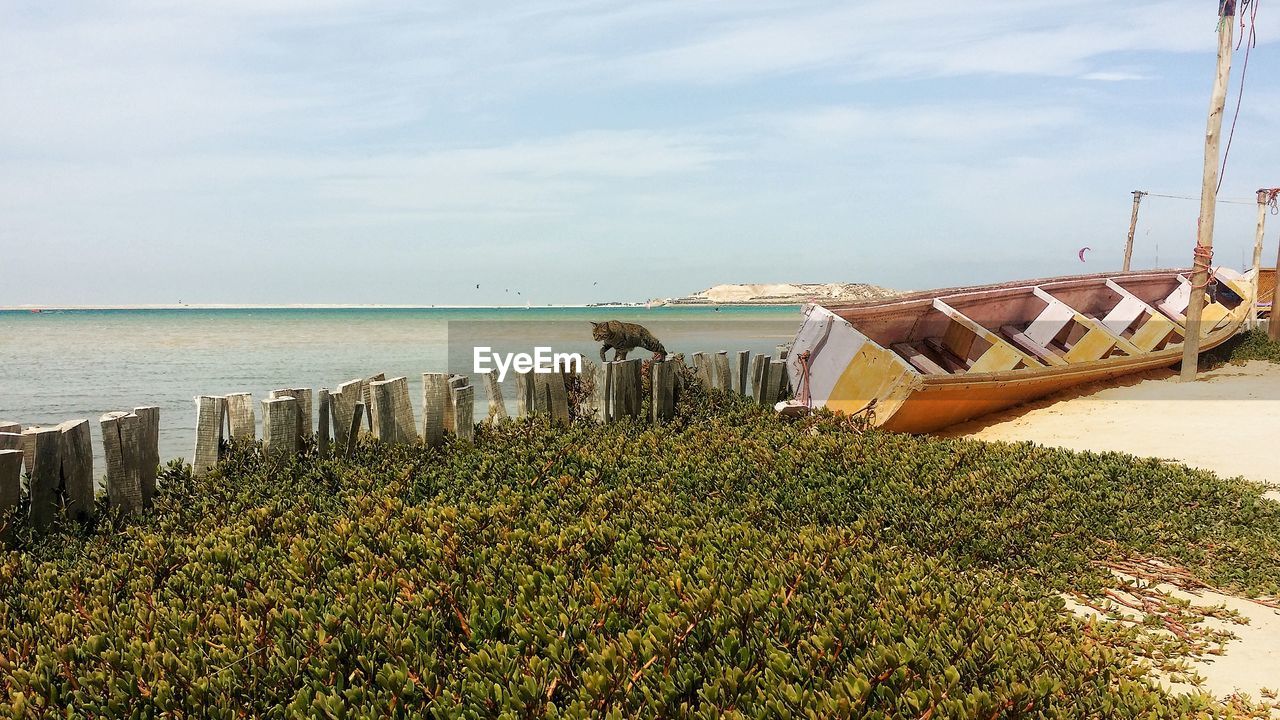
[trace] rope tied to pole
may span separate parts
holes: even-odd
[[[1213,281],[1213,275],[1211,268],[1214,251],[1212,246],[1206,246],[1197,244],[1193,251],[1193,275],[1201,271],[1205,271],[1205,282],[1202,284],[1191,283],[1194,290],[1202,290],[1210,285]]]
[[[798,355],[799,365],[801,377],[799,392],[799,401],[806,407],[810,407],[811,403],[809,368],[809,361],[811,354],[810,350],[805,350]]]
[[[1280,188],[1261,189],[1259,193],[1264,193],[1265,197],[1262,202],[1269,208],[1270,214],[1275,215],[1280,214]]]

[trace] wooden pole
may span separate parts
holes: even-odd
[[[1205,296],[1204,288],[1208,285],[1212,253],[1219,165],[1219,152],[1222,118],[1230,72],[1235,8],[1235,0],[1222,0],[1220,7],[1218,34],[1217,65],[1207,121],[1201,202],[1191,295],[1187,312],[1186,335],[1184,340],[1180,377],[1183,382],[1194,381],[1196,377],[1201,336],[1201,320]]]
[[[492,423],[509,418],[498,377],[498,371],[494,369],[485,374],[486,393],[488,404],[488,418]]]
[[[750,351],[743,350],[737,352],[737,363],[735,368],[734,391],[741,395],[745,396],[749,394],[749,373]]]
[[[445,429],[445,417],[451,404],[449,377],[448,373],[422,373],[422,384],[423,424],[421,437],[428,446],[437,446],[442,442]]]
[[[568,427],[570,423],[570,419],[567,390],[563,373],[555,369],[553,372],[545,374],[546,381],[545,385],[547,394],[547,406],[553,423]]]
[[[715,387],[726,392],[732,391],[732,377],[730,371],[730,365],[727,351],[721,351],[715,354],[712,359],[714,364],[715,378]]]
[[[61,434],[61,483],[65,501],[65,511],[68,518],[79,521],[86,521],[92,517],[94,506],[94,495],[93,450],[90,433],[89,420],[79,419],[65,422],[58,426]]]
[[[288,396],[262,400],[263,412],[263,452],[268,459],[279,462],[291,463],[298,450],[299,433],[298,424],[299,420],[298,399]]]
[[[160,461],[158,446],[160,419],[160,409],[156,405],[133,408],[133,414],[138,417],[138,456],[135,460],[139,479],[139,486],[143,507],[150,507],[153,501]]]
[[[227,406],[227,412],[229,417],[230,435],[235,440],[251,444],[256,438],[256,419],[251,393],[234,393],[226,396]]]
[[[396,415],[394,405],[394,389],[392,380],[382,380],[369,382],[370,397],[372,401],[372,415],[375,420],[373,434],[375,438],[388,443],[399,442],[399,435],[396,425]]]
[[[197,407],[197,433],[193,464],[194,474],[198,477],[204,474],[218,462],[224,434],[224,420],[226,413],[226,398],[221,396],[200,396],[195,399]]]
[[[22,431],[21,424],[13,421],[0,421],[0,433],[6,433],[21,434]]]
[[[1276,274],[1276,285],[1273,291],[1268,323],[1268,333],[1270,341],[1280,342],[1280,316],[1277,312],[1280,307],[1277,301],[1280,300],[1280,245],[1277,249]]]
[[[0,517],[6,518],[19,504],[21,493],[20,479],[23,466],[23,451],[19,449],[0,449]]]
[[[0,450],[23,450],[22,436],[20,432],[0,432]]]
[[[1254,295],[1248,319],[1248,327],[1253,328],[1260,326],[1259,314],[1260,310],[1258,302],[1258,290],[1260,281],[1261,261],[1264,241],[1266,213],[1270,194],[1268,190],[1261,189],[1257,190],[1257,201],[1258,205],[1255,240],[1252,258],[1252,266],[1254,274]]]
[[[1148,193],[1136,190],[1132,192],[1133,198],[1133,203],[1130,222],[1123,261],[1122,271],[1127,272],[1131,269],[1131,260],[1133,251],[1136,228],[1139,212],[1139,207],[1143,196]]]
[[[468,384],[453,390],[455,433],[458,440],[469,443],[473,442],[475,426],[473,418],[474,410],[474,387]]]
[[[331,430],[332,422],[330,404],[330,391],[326,388],[320,388],[317,395],[318,409],[317,449],[319,456],[324,457],[328,456],[331,438]]]
[[[127,513],[139,512],[143,506],[141,475],[138,464],[141,444],[139,436],[139,416],[124,412],[111,412],[100,417],[100,424],[105,459],[107,464],[106,485],[109,506]],[[203,469],[202,474],[217,463],[216,454],[212,463]]]
[[[337,390],[330,393],[329,408],[332,422],[334,443],[339,454],[348,455],[356,445],[361,424],[360,420],[353,422],[358,406],[363,407],[363,379],[353,379],[339,386]]]

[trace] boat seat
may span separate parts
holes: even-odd
[[[1003,325],[1001,330],[1005,337],[1022,350],[1036,357],[1048,365],[1065,365],[1066,361],[1047,347],[1035,343],[1032,339],[1012,325]]]
[[[1125,296],[1101,319],[1101,323],[1115,334],[1122,334],[1147,311],[1148,306],[1138,298],[1131,296]]]
[[[980,340],[988,346],[968,365],[968,372],[975,373],[998,372],[1012,370],[1021,365],[1031,367],[1041,365],[1033,356],[1024,353],[985,327],[949,305],[941,299],[934,299],[933,307],[951,319],[943,340],[945,346],[953,350],[957,356],[963,359],[971,356],[974,342]]]
[[[890,347],[919,371],[926,374],[949,374],[948,371],[930,359],[914,346],[906,343],[896,343]]]
[[[1179,286],[1162,302],[1156,306],[1180,326],[1185,328],[1187,320],[1185,314],[1190,301],[1192,289],[1191,283],[1185,275],[1179,275]],[[1231,311],[1225,306],[1207,297],[1202,312],[1201,318],[1202,328],[1201,335],[1207,335],[1228,319]]]
[[[1142,352],[1150,352],[1156,349],[1172,335],[1177,335],[1181,338],[1181,331],[1173,321],[1158,313],[1153,313],[1133,334],[1128,340]]]
[[[942,364],[949,373],[961,373],[969,371],[968,365],[946,346],[940,338],[925,338],[924,345],[930,350],[938,356]]]
[[[1063,303],[1048,303],[1047,307],[1031,322],[1023,333],[1028,338],[1037,345],[1047,347],[1059,333],[1074,317],[1074,311]]]

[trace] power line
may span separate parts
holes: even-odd
[[[1150,193],[1144,193],[1146,196],[1173,199],[1200,201],[1199,197],[1166,194]],[[1257,204],[1257,200],[1218,199],[1216,202],[1220,204],[1232,204],[1253,205]]]

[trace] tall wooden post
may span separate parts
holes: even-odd
[[[1188,308],[1180,378],[1183,382],[1194,381],[1196,377],[1201,335],[1201,320],[1205,295],[1211,269],[1219,162],[1219,151],[1222,117],[1230,71],[1236,0],[1222,0],[1220,4],[1218,33],[1217,68],[1210,102],[1206,133],[1201,203],[1192,284],[1192,291]]]
[[[1252,259],[1252,266],[1254,273],[1254,295],[1250,312],[1248,318],[1248,327],[1253,328],[1259,325],[1258,287],[1260,280],[1261,259],[1263,248],[1266,213],[1270,192],[1265,189],[1258,189],[1257,194],[1257,201],[1258,207],[1257,214],[1256,233]]]
[[[1128,272],[1131,268],[1131,261],[1139,209],[1142,198],[1146,193],[1142,191],[1132,191],[1133,199],[1133,203],[1122,268],[1123,271]]]
[[[1276,299],[1280,299],[1280,248],[1278,246],[1276,266],[1277,280],[1275,288],[1273,291],[1268,326],[1269,339],[1276,342],[1280,342],[1280,316],[1277,312],[1278,307]]]

